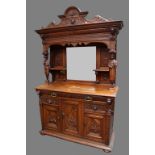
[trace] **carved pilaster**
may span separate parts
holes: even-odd
[[[49,83],[49,67],[48,54],[48,46],[47,45],[43,45],[43,52],[44,60],[43,64],[44,66],[44,70],[47,82]]]

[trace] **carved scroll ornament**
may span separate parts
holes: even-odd
[[[87,11],[83,12],[79,9],[73,6],[69,7],[64,13],[64,15],[60,15],[58,16],[61,20],[59,24],[54,23],[56,22],[52,22],[45,28],[49,28],[60,27],[67,26],[80,25],[85,24],[98,23],[102,23],[110,21],[112,21],[112,20],[104,18],[98,15],[93,18],[94,19],[88,20],[84,18],[86,17],[88,13]]]

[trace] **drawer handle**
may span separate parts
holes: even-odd
[[[56,104],[56,101],[54,99],[53,102],[50,98],[48,101],[48,104]]]
[[[92,101],[92,97],[88,96],[86,96],[85,99],[85,101],[90,102],[88,101]]]
[[[109,103],[110,105],[112,101],[109,97],[107,100],[108,105]]]
[[[57,122],[55,118],[50,118],[49,121],[51,123],[56,123]]]
[[[52,97],[56,97],[56,93],[53,92],[51,95]]]
[[[93,110],[97,110],[99,108],[95,105],[93,105],[92,108]]]
[[[48,102],[50,104],[53,102],[49,99]]]

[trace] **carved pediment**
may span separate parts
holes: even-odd
[[[113,20],[106,19],[98,15],[93,18],[94,19],[88,20],[84,17],[86,17],[88,13],[87,11],[83,12],[79,9],[74,6],[70,6],[72,7],[67,8],[65,12],[64,11],[64,15],[61,15],[57,16],[61,19],[60,23],[56,24],[55,22],[50,23],[46,28],[62,27],[69,26],[80,25],[85,24],[98,23],[102,23],[111,21]]]

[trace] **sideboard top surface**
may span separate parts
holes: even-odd
[[[112,87],[108,85],[97,84],[92,82],[85,82],[69,81],[55,81],[57,82],[49,83],[45,83],[36,87],[36,90],[39,91],[44,90],[55,91],[69,93],[85,94],[94,95],[105,96],[116,97],[118,91],[118,87]]]

